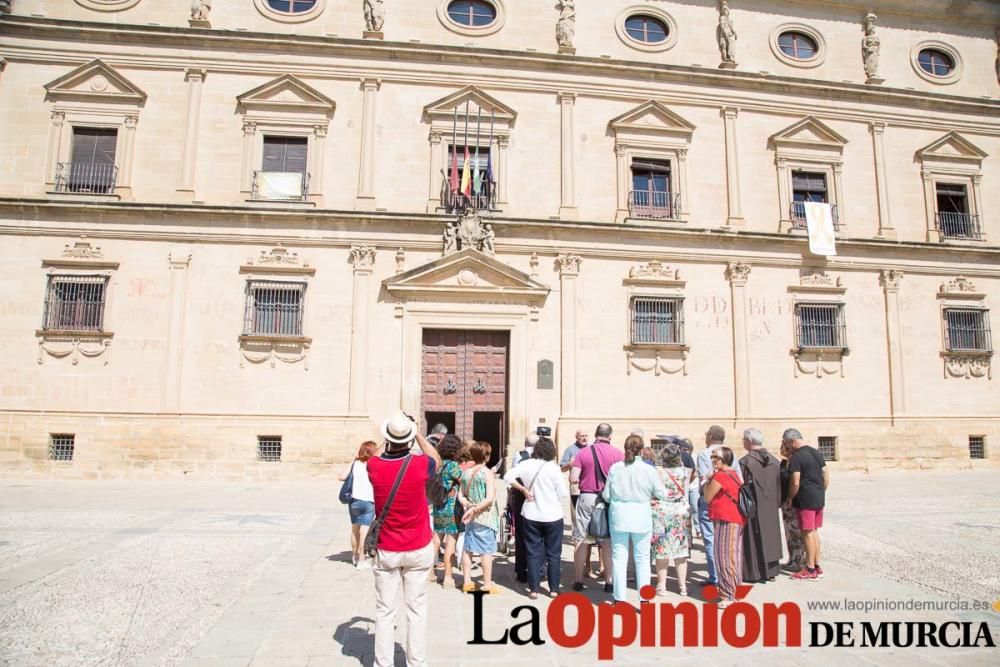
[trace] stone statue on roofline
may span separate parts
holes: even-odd
[[[879,79],[878,74],[879,60],[880,40],[875,33],[875,24],[877,20],[877,15],[870,11],[864,18],[864,35],[862,45],[862,53],[865,72],[868,82],[877,82]]]
[[[723,66],[735,67],[735,43],[738,37],[731,18],[727,0],[721,0],[719,21],[717,29],[717,38]]]
[[[383,27],[385,16],[384,0],[364,0],[364,14],[367,32],[381,32]]]
[[[191,21],[208,21],[212,5],[212,0],[193,0],[191,4]]]
[[[560,5],[560,15],[556,27],[556,37],[558,45],[561,49],[572,49],[575,33],[575,0],[561,0]]]
[[[0,0],[0,13],[10,13],[12,10],[12,0]]]

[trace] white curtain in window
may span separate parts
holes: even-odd
[[[258,196],[263,199],[301,199],[303,195],[303,174],[299,172],[261,172],[259,176],[258,189]]]
[[[809,249],[812,254],[826,256],[836,256],[835,241],[835,232],[831,205],[826,202],[803,202],[809,238]]]

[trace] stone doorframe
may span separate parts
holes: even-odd
[[[421,409],[422,347],[424,329],[488,330],[509,332],[507,395],[508,415],[508,436],[507,451],[517,451],[510,444],[523,441],[528,428],[528,377],[527,339],[531,309],[525,305],[484,305],[464,303],[434,303],[408,302],[403,304],[402,323],[401,406],[408,414],[417,415]]]

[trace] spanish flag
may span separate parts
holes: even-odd
[[[465,148],[464,162],[462,172],[461,187],[461,191],[464,196],[471,201],[472,192],[471,188],[472,184],[470,165],[470,153],[467,145]]]

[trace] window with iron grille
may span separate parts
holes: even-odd
[[[946,329],[946,350],[951,351],[973,351],[988,352],[992,350],[991,339],[987,310],[979,308],[945,308],[944,312]]]
[[[820,436],[818,439],[818,451],[823,456],[825,461],[838,461],[837,444],[837,436]]]
[[[647,297],[633,297],[631,304],[631,343],[636,344],[684,344],[683,298]]]
[[[282,436],[265,435],[267,436],[258,436],[258,460],[262,462],[281,462]]]
[[[75,434],[50,434],[49,453],[49,459],[56,461],[72,461],[74,452],[75,442]]]
[[[247,282],[244,335],[283,336],[302,336],[303,301],[306,284],[278,281],[255,280]]]
[[[846,349],[846,330],[844,317],[843,304],[811,303],[797,303],[795,307],[796,325],[796,346],[800,349],[808,348],[813,349]]]
[[[976,436],[969,436],[968,441],[970,459],[985,459],[985,436],[980,435]]]
[[[102,331],[106,291],[108,276],[93,276],[57,274],[48,276],[48,283],[44,307],[43,330]]]

